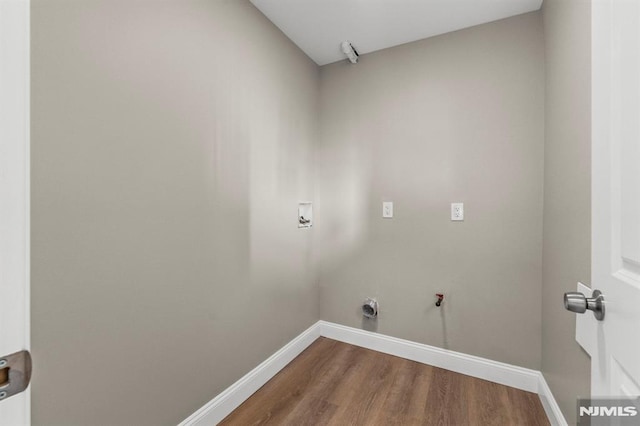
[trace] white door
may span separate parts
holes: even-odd
[[[29,0],[0,0],[0,367],[5,356],[29,348],[29,66]],[[0,425],[28,425],[30,421],[30,390],[6,398],[8,377],[14,377],[18,367],[14,367],[12,372],[5,366],[0,373]]]
[[[640,0],[593,0],[592,19],[592,165],[592,289],[601,290],[605,300],[605,316],[603,321],[595,321],[590,312],[578,317],[577,335],[591,356],[591,397],[630,397],[640,395]],[[640,412],[634,416],[632,410],[601,415],[595,424],[626,424],[634,418],[632,424],[640,424]]]

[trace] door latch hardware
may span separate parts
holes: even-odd
[[[30,382],[32,367],[31,355],[28,351],[24,350],[0,358],[0,401],[8,398],[25,390],[28,386]]]

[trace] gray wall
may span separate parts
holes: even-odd
[[[544,60],[542,23],[539,11],[370,54],[354,66],[342,61],[321,68],[321,143],[318,155],[319,192],[316,234],[320,259],[320,302],[322,319],[416,341],[535,369],[540,369],[542,227],[544,115]],[[381,310],[377,324],[362,321],[359,305],[367,295],[378,298]],[[465,222],[450,222],[450,202],[465,202]],[[394,201],[395,218],[383,220],[380,207],[383,200]],[[436,292],[444,292],[447,297],[441,309],[434,306]]]
[[[176,424],[250,370],[319,318],[309,231],[296,229],[296,202],[313,198],[311,165],[317,130],[318,68],[247,1],[36,0],[32,2],[32,337],[35,368],[33,380],[33,423],[37,425]]]
[[[591,2],[586,0],[544,0],[543,12],[546,62],[544,212],[544,240],[542,304],[543,317],[542,336],[542,371],[570,425],[576,421],[576,398],[589,396],[590,359],[575,341],[575,315],[563,310],[562,297],[565,291],[575,291],[577,281],[591,284],[590,253],[591,229],[590,218],[591,90]],[[567,215],[567,205],[572,211]]]

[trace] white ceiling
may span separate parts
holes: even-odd
[[[366,53],[492,21],[540,9],[543,0],[250,0],[254,5],[278,27],[299,47],[318,64],[322,65],[345,59],[339,45],[343,41],[350,41],[361,55]]]

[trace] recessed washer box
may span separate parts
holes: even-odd
[[[298,228],[308,228],[312,227],[313,223],[313,211],[311,202],[300,202],[298,208]]]

